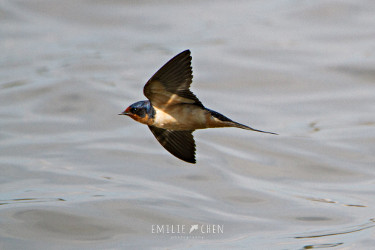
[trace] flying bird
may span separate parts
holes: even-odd
[[[154,74],[145,85],[143,91],[148,100],[140,101],[133,104],[126,108],[120,115],[127,115],[136,121],[147,125],[160,144],[169,152],[176,157],[184,161],[191,163],[196,163],[195,154],[195,141],[192,133],[197,129],[201,129],[223,127],[233,127],[265,133],[276,134],[276,133],[258,130],[234,121],[219,113],[205,107],[197,97],[189,89],[193,79],[191,63],[192,58],[189,50],[185,50],[171,59]]]

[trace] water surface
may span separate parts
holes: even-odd
[[[372,1],[230,1],[67,1],[20,0],[0,2],[0,128],[0,249],[67,249],[216,248],[293,249],[325,248],[368,249],[374,245],[375,207],[375,84],[375,26],[374,5]],[[169,59],[186,48],[192,51],[194,76],[193,91],[206,106],[252,127],[281,134],[276,136],[232,128],[195,131],[197,147],[197,165],[191,165],[173,157],[160,146],[146,127],[118,114],[131,103],[145,98],[142,93],[144,83]]]

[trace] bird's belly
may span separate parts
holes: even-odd
[[[201,108],[194,105],[186,104],[180,104],[178,105],[173,105],[162,109],[154,107],[155,111],[156,111],[153,126],[165,129],[172,130],[191,130],[207,128],[207,120],[210,116],[209,112]]]

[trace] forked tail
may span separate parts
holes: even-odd
[[[218,119],[223,122],[223,125],[220,127],[235,127],[243,129],[250,130],[257,132],[266,133],[271,134],[278,135],[277,133],[264,131],[255,129],[250,127],[234,121],[223,115],[217,112],[206,108],[211,114],[214,117]]]
[[[252,128],[248,126],[232,121],[233,128],[234,127],[240,128],[242,129],[251,130],[257,132],[266,133],[271,134],[278,135],[277,133],[265,131],[260,130]]]

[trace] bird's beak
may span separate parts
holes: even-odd
[[[130,111],[130,107],[127,108],[121,113],[117,115],[129,115],[127,116],[131,115]]]
[[[117,114],[120,115],[129,115],[131,114],[125,111],[124,112]]]

